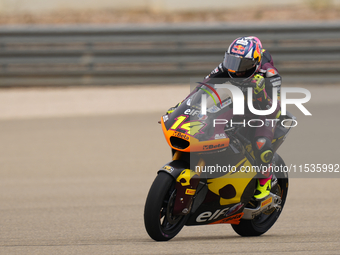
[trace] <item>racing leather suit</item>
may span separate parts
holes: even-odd
[[[240,116],[244,119],[260,119],[265,124],[260,127],[256,127],[252,134],[253,139],[251,139],[252,145],[256,159],[259,164],[266,165],[271,162],[273,156],[272,143],[276,126],[276,122],[270,121],[273,119],[278,119],[281,113],[280,100],[281,77],[275,67],[271,56],[269,52],[264,49],[262,51],[262,61],[260,67],[255,75],[260,75],[265,78],[265,88],[258,94],[253,93],[253,104],[255,109],[264,110],[271,108],[272,102],[272,90],[275,86],[277,89],[278,104],[275,110],[272,114],[265,116],[257,116],[250,112],[246,103],[245,112],[245,116]],[[232,80],[228,72],[221,63],[209,75],[205,77],[204,83],[214,83],[214,79],[218,79],[218,84],[223,83],[223,78],[224,78],[232,83]],[[245,98],[245,102],[247,102],[247,89],[239,85],[235,84],[243,91]],[[270,173],[263,173],[266,178],[271,174]],[[244,132],[248,132],[247,127]],[[256,125],[253,122],[252,125]]]

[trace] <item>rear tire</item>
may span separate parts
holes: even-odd
[[[167,241],[171,239],[177,235],[183,227],[187,220],[188,216],[173,216],[172,214],[174,198],[176,197],[175,182],[174,178],[168,174],[163,172],[160,172],[155,179],[149,191],[146,202],[144,210],[144,222],[146,230],[150,237],[156,241]]]
[[[275,171],[276,178],[277,176],[278,181],[277,185],[273,188],[271,192],[275,193],[280,196],[282,201],[281,204],[281,210],[279,211],[275,210],[269,214],[262,213],[254,219],[250,220],[241,219],[240,223],[237,225],[231,225],[235,232],[241,236],[259,236],[263,234],[269,230],[274,224],[277,220],[282,211],[287,197],[288,187],[288,174],[281,172],[276,173]],[[281,157],[278,154],[278,160],[275,166],[285,166],[285,164]]]

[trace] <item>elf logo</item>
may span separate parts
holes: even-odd
[[[229,207],[221,210],[219,209],[217,210],[213,213],[209,211],[201,213],[196,219],[196,222],[204,222],[214,220],[221,216],[221,215],[225,215],[225,214],[229,209]]]

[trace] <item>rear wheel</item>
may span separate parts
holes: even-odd
[[[241,219],[240,223],[237,225],[232,225],[232,227],[236,233],[242,236],[258,236],[263,234],[269,230],[274,224],[278,218],[281,213],[285,203],[287,197],[288,187],[288,173],[279,172],[275,174],[279,182],[273,187],[271,192],[281,197],[282,202],[281,203],[281,210],[277,210],[273,209],[268,210],[255,217],[254,219],[250,220]],[[285,164],[281,157],[278,155],[278,161],[276,162],[276,166],[285,166]]]
[[[171,239],[177,235],[183,227],[186,221],[188,216],[176,216],[172,215],[173,208],[176,195],[175,182],[174,178],[168,174],[163,172],[160,172],[154,181],[149,191],[146,202],[144,210],[144,221],[145,227],[147,232],[151,238],[157,241],[166,241]]]

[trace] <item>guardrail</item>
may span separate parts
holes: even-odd
[[[272,54],[275,65],[283,77],[283,82],[296,83],[338,83],[340,70],[340,23],[318,23],[310,24],[305,23],[301,24],[281,25],[277,24],[263,25],[254,24],[246,25],[232,25],[228,24],[212,25],[175,25],[146,27],[112,26],[71,26],[49,27],[36,26],[12,27],[0,27],[0,86],[32,86],[77,85],[107,85],[168,83],[189,83],[190,78],[204,77],[222,61],[225,51],[231,42],[239,36],[252,35],[259,37],[264,47]]]

